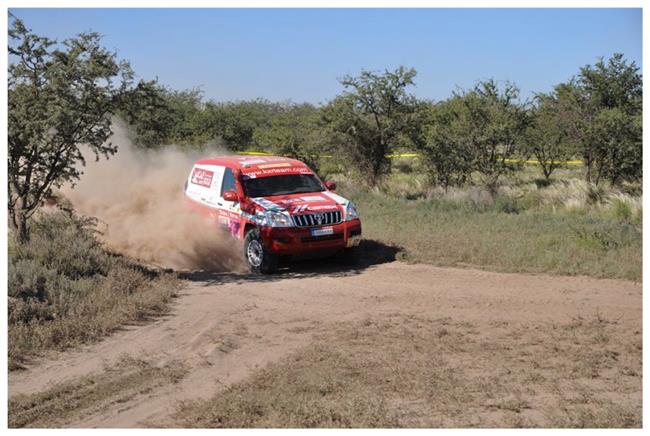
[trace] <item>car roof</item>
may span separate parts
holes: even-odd
[[[203,159],[196,161],[195,165],[219,165],[241,170],[243,174],[260,171],[264,169],[279,168],[291,168],[304,171],[306,169],[310,171],[307,165],[298,160],[290,158],[278,156],[232,155],[227,156],[219,156]]]

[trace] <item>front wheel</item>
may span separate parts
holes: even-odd
[[[275,271],[278,265],[278,256],[271,252],[264,246],[259,229],[255,228],[252,229],[246,234],[244,244],[244,254],[249,270],[255,274],[269,274]]]

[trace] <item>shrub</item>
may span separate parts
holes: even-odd
[[[631,246],[637,243],[641,240],[641,233],[631,225],[614,223],[605,221],[597,221],[589,219],[581,226],[570,226],[577,236],[580,243],[590,248],[606,250],[618,249],[625,246]]]
[[[31,239],[28,243],[12,245],[9,258],[8,279],[8,295],[9,347],[10,368],[18,369],[28,357],[49,349],[62,349],[82,343],[90,342],[110,333],[124,323],[140,321],[165,312],[178,284],[174,277],[146,271],[141,267],[105,250],[95,236],[92,221],[70,212],[42,213],[34,222]]]
[[[610,195],[606,202],[606,206],[609,210],[615,219],[623,223],[627,223],[641,225],[642,219],[642,201],[641,197],[635,198],[623,193],[617,193]]]
[[[509,214],[516,214],[520,212],[522,208],[517,198],[508,197],[504,196],[497,196],[495,200],[494,207],[496,211]]]
[[[72,279],[93,276],[97,274],[106,275],[115,263],[115,257],[108,254],[95,237],[94,227],[95,221],[69,212],[55,212],[53,213],[45,213],[35,219],[32,225],[34,235],[28,243],[16,245],[16,252],[17,258],[29,258]]]

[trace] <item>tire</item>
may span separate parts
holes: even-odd
[[[349,266],[353,266],[358,264],[360,260],[361,256],[361,250],[359,246],[355,246],[353,247],[345,248],[339,255],[338,257],[342,263]]]
[[[259,229],[254,228],[247,232],[244,241],[244,257],[251,273],[256,274],[270,274],[277,270],[278,264],[278,256],[268,250],[264,245]]]

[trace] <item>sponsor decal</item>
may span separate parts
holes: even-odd
[[[223,216],[219,216],[218,219],[219,224],[226,226],[228,226],[230,220],[227,217]]]
[[[327,211],[336,210],[339,208],[335,205],[316,205],[302,204],[304,205],[295,206],[291,211],[292,214],[296,214],[308,211]]]
[[[242,218],[244,218],[250,220],[250,221],[255,223],[255,216],[251,214],[244,212],[241,213]]]
[[[297,214],[298,213],[303,212],[307,209],[309,205],[305,204],[303,205],[295,206],[292,211],[293,214]]]
[[[278,211],[286,210],[285,209],[275,203],[272,202],[262,197],[258,197],[256,198],[252,198],[252,201],[267,210]]]
[[[325,201],[325,199],[323,197],[319,196],[305,196],[300,198],[306,202],[321,201]]]
[[[239,233],[240,226],[240,222],[239,217],[235,217],[237,218],[231,218],[229,221],[228,225],[231,235],[237,237]]]
[[[328,211],[332,210],[336,210],[339,208],[335,205],[318,205],[316,206],[309,206],[308,209],[309,210],[317,211],[322,210]]]
[[[191,183],[202,186],[210,187],[213,179],[213,175],[214,175],[213,171],[208,170],[199,168],[194,168],[191,178]]]
[[[251,178],[261,177],[268,176],[276,175],[297,174],[314,174],[309,168],[303,167],[287,167],[285,168],[277,168],[263,169],[250,171],[246,171],[245,175]]]
[[[289,204],[297,203],[301,203],[304,201],[300,198],[290,198],[280,201],[284,204],[291,205]]]

